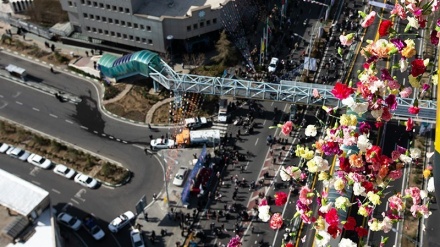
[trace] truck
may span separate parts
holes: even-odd
[[[185,127],[191,129],[189,130],[194,130],[202,128],[208,127],[213,123],[210,121],[208,121],[206,117],[196,117],[192,118],[188,118],[184,120],[184,125]]]
[[[200,146],[205,144],[208,146],[214,146],[219,144],[220,142],[220,130],[216,129],[210,130],[195,130],[183,129],[182,132],[176,135],[176,145],[179,147]]]
[[[219,108],[218,117],[218,121],[224,123],[228,123],[229,119],[228,107],[228,103],[227,99],[221,99],[219,102]]]

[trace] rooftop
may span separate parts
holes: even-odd
[[[168,6],[170,1],[156,0],[148,0],[150,1],[145,1],[144,5],[140,7],[136,14],[154,16],[158,17],[163,16],[168,16],[179,17],[187,15],[191,15],[191,10],[208,5],[212,8],[217,8],[225,2],[230,0],[175,0],[171,8]]]

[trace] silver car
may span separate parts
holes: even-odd
[[[66,165],[59,164],[57,165],[56,165],[53,171],[57,174],[66,178],[71,179],[75,174],[76,173],[75,170],[72,169],[65,166]]]
[[[108,228],[111,232],[115,233],[131,222],[135,217],[134,213],[130,211],[128,211],[122,214],[117,217],[112,221],[110,223],[108,226]]]
[[[7,151],[6,154],[14,158],[16,158],[22,161],[27,161],[27,158],[32,154],[28,152],[17,147],[14,148],[12,148]]]
[[[182,186],[185,180],[188,170],[188,168],[186,167],[180,167],[175,176],[173,182],[174,185],[178,186]]]

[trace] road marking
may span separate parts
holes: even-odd
[[[69,199],[77,204],[79,204],[79,202],[73,199],[73,198]]]
[[[66,122],[70,124],[75,124],[70,120],[65,120]]]
[[[81,125],[80,128],[87,130],[88,130],[88,128],[84,126]]]
[[[266,118],[263,122],[263,127],[266,123]]]
[[[51,189],[52,191],[58,194],[61,194],[61,192],[55,189]]]
[[[32,109],[35,111],[41,111],[37,108],[33,107]]]
[[[83,188],[81,189],[76,193],[74,197],[82,201],[83,202],[85,202],[85,200],[86,199],[82,198],[82,194],[85,194],[87,192],[86,189]]]
[[[256,147],[259,140],[259,138],[257,138],[255,144]]]
[[[104,137],[107,135],[103,133],[101,135]]]
[[[117,141],[121,141],[118,137],[116,140]]]
[[[20,94],[21,96],[21,92],[17,92],[17,93],[11,96],[14,98],[17,98]]]
[[[1,109],[5,108],[8,104],[8,103],[2,100],[3,103],[1,104],[0,109]]]
[[[93,131],[93,133],[98,134],[98,132],[97,131]]]
[[[35,167],[31,170],[30,175],[35,177],[40,170],[38,167]]]
[[[110,139],[114,139],[114,137],[113,136],[109,136]]]
[[[23,105],[23,103],[18,101],[15,101],[15,103],[19,105]]]
[[[125,141],[121,141],[125,144],[127,144],[127,142]]]
[[[53,114],[50,114],[48,115],[54,118],[58,118],[59,117]]]
[[[33,180],[30,182],[37,184],[37,185],[41,185],[41,183]]]

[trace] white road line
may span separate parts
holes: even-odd
[[[121,141],[125,144],[127,144],[127,142],[125,141]]]
[[[113,136],[109,136],[110,139],[114,139],[114,137]]]
[[[37,185],[41,185],[41,183],[33,180],[30,182],[37,184]]]
[[[23,105],[23,103],[18,101],[15,101],[15,103],[19,105]]]
[[[77,204],[79,204],[79,202],[72,198],[70,200],[76,203]]]
[[[103,133],[104,134],[100,134],[104,137],[107,135]]]
[[[88,128],[84,126],[80,126],[80,128],[87,130],[88,130]]]
[[[266,123],[266,118],[263,122],[263,127]]]
[[[32,109],[35,111],[41,111],[37,108],[33,107]]]
[[[71,120],[67,120],[67,118],[65,121],[70,124],[74,124]]]
[[[257,146],[259,139],[260,138],[257,138],[255,144],[255,146]]]
[[[93,131],[93,133],[98,134],[98,132],[97,131]]]
[[[51,189],[52,191],[58,194],[61,194],[61,192],[55,189]]]
[[[48,115],[54,118],[58,118],[59,117],[53,114],[50,114]]]

